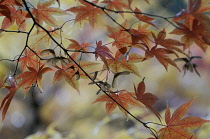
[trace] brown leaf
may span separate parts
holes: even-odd
[[[161,121],[161,117],[159,113],[151,106],[154,105],[158,99],[158,97],[150,93],[145,93],[146,87],[145,88],[144,77],[143,79],[138,85],[137,90],[134,84],[134,89],[137,100],[141,102],[156,115],[159,120]]]
[[[188,130],[193,130],[198,128],[202,126],[204,123],[209,122],[210,122],[210,120],[205,120],[201,118],[197,117],[191,116],[184,118],[183,117],[186,113],[191,105],[194,99],[192,99],[192,100],[182,105],[178,108],[175,111],[171,117],[170,110],[167,106],[167,108],[165,114],[165,121],[167,125],[163,128],[159,130],[159,138],[164,139],[173,139],[177,138],[182,139],[195,139],[197,138],[195,134]]]
[[[118,105],[118,107],[127,117],[127,112],[120,107],[117,103],[110,98],[111,97],[115,100],[122,106],[127,110],[129,110],[128,104],[139,107],[143,108],[146,106],[140,102],[134,99],[129,93],[122,91],[118,92],[120,93],[109,93],[109,96],[108,96],[105,94],[97,98],[93,103],[100,102],[106,102],[106,109],[107,115],[111,115],[110,114]]]

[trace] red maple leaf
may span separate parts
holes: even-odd
[[[148,45],[149,45],[150,41],[151,42],[149,38],[151,35],[151,31],[150,33],[149,26],[151,25],[147,24],[142,24],[144,25],[139,24],[137,31],[136,29],[129,29],[129,31],[131,34],[132,43],[133,47],[137,47],[140,46],[138,45],[142,43]]]
[[[47,72],[52,71],[52,69],[48,67],[44,67],[44,65],[43,65],[41,66],[40,66],[38,70],[32,67],[28,67],[28,70],[30,71],[26,71],[22,73],[19,75],[18,76],[16,79],[21,79],[18,83],[18,88],[24,86],[25,92],[24,90],[25,94],[26,94],[32,86],[37,85],[42,92],[42,78],[43,74],[45,74]]]
[[[37,5],[37,8],[33,8],[32,12],[32,16],[33,15],[35,19],[38,24],[42,25],[43,23],[44,22],[49,25],[53,27],[57,27],[56,20],[57,19],[52,16],[55,15],[67,15],[67,12],[63,10],[59,9],[61,8],[50,7],[50,6],[55,3],[54,2],[53,0],[49,0],[47,1],[42,2],[40,0]],[[30,15],[27,15],[27,17],[30,17]]]
[[[158,131],[159,133],[159,138],[164,139],[197,139],[196,135],[192,132],[188,130],[193,130],[198,128],[202,126],[204,123],[209,122],[210,122],[210,120],[205,120],[201,118],[197,117],[191,116],[184,118],[183,117],[186,113],[191,105],[194,99],[192,99],[192,100],[182,105],[174,111],[175,112],[171,115],[170,109],[167,107],[165,114],[165,117],[166,127],[163,128]]]
[[[189,48],[192,43],[194,42],[204,51],[206,51],[206,45],[210,45],[210,38],[209,40],[210,34],[210,28],[209,26],[210,22],[210,17],[205,14],[210,11],[209,5],[208,1],[196,0],[189,0],[187,9],[186,10],[184,9],[180,12],[177,15],[174,19],[181,28],[182,29],[175,29],[171,32],[174,34],[181,35],[185,35],[183,36],[182,37],[182,43],[186,44],[185,45],[184,49]],[[184,24],[183,22],[184,20]]]
[[[1,28],[4,29],[6,29],[13,25],[15,22],[16,20],[16,25],[17,23],[19,29],[24,31],[26,28],[26,23],[25,23],[27,12],[21,9],[16,10],[15,7],[9,6],[8,7],[8,8],[10,12],[8,14],[4,14],[2,15],[6,16],[3,20]]]
[[[136,12],[135,15],[141,22],[144,22],[153,26],[156,27],[154,23],[151,21],[154,21],[154,18],[147,16],[143,14],[142,13],[140,9],[136,8],[135,8],[134,12]]]
[[[94,53],[95,53],[95,55],[96,61],[98,57],[100,57],[102,61],[103,61],[107,68],[109,68],[109,65],[108,65],[106,57],[114,60],[115,58],[110,54],[111,52],[108,47],[107,47],[104,45],[102,45],[102,41],[100,41],[96,43],[97,45],[96,49]]]
[[[157,113],[159,112],[155,110],[152,105],[154,105],[158,99],[158,97],[153,94],[149,93],[145,93],[146,87],[145,88],[144,78],[138,85],[137,89],[134,84],[134,89],[137,100],[141,102],[156,115],[159,120],[161,121],[161,117],[159,113]]]
[[[74,76],[76,72],[76,71],[72,65],[70,66],[71,65],[66,66],[62,65],[62,68],[61,68],[57,66],[53,66],[57,69],[54,75],[54,76],[53,82],[55,82],[59,81],[64,78],[66,82],[76,90],[79,92],[79,84],[77,79],[73,77],[77,77],[75,76]]]
[[[112,92],[111,94],[110,92],[108,97],[106,94],[105,94],[97,98],[93,103],[100,102],[106,102],[106,111],[107,115],[111,115],[110,114],[118,105],[118,107],[127,117],[127,112],[119,106],[116,102],[117,102],[123,107],[127,110],[129,110],[129,105],[127,104],[131,104],[130,105],[139,107],[143,108],[145,107],[144,104],[143,104],[135,99],[128,93],[124,91],[121,91],[117,93]],[[111,97],[116,101],[114,101],[109,97]]]
[[[105,0],[103,1],[102,2],[102,3],[106,3],[107,4],[106,8],[109,9],[120,11],[123,11],[123,9],[130,9],[130,8],[129,4],[124,1],[120,0]],[[123,17],[123,13],[119,13],[122,15]]]
[[[77,90],[79,94],[79,84],[78,80],[81,78],[86,79],[87,77],[85,73],[81,71],[78,67],[73,64],[67,64],[67,62],[64,66],[63,63],[61,67],[60,67],[56,65],[54,66],[56,69],[56,73],[55,71],[53,82],[62,81],[60,80],[65,79],[66,82],[76,90]],[[86,61],[80,61],[80,64],[79,62],[80,67],[84,69],[85,70],[86,70],[99,64],[97,63]]]
[[[16,85],[14,81],[10,81],[10,86],[5,86],[5,87],[9,92],[9,94],[5,97],[1,103],[0,110],[2,110],[3,108],[2,115],[2,121],[4,121],[5,117],[6,114],[12,100],[14,96],[17,89]]]
[[[194,18],[192,25],[192,29],[190,29],[186,26],[184,24],[178,23],[177,24],[183,29],[177,29],[177,28],[172,31],[171,34],[182,35],[184,35],[181,38],[181,42],[186,45],[184,45],[184,50],[190,47],[193,43],[193,42],[197,44],[205,53],[207,46],[208,45],[210,45],[210,41],[209,38],[210,34],[206,33],[206,31],[200,23],[195,19]]]
[[[21,70],[24,71],[28,68],[26,67],[34,67],[32,68],[36,69],[39,62],[38,60],[39,60],[36,55],[36,54],[31,51],[32,50],[25,49],[24,53],[20,59],[19,58],[20,66]]]
[[[179,52],[183,52],[182,51],[180,48],[174,47],[177,46],[184,46],[184,44],[176,40],[172,39],[166,39],[166,32],[164,28],[163,30],[158,33],[157,38],[152,32],[153,37],[155,41],[155,42],[156,45],[160,45],[168,49],[169,50],[173,51],[175,50]]]
[[[135,63],[139,62],[143,60],[143,59],[144,58],[139,55],[134,53],[130,53],[127,57],[123,57],[121,53],[119,51],[117,54],[116,52],[115,59],[107,59],[107,64],[108,64],[111,71],[116,74],[117,73],[118,73],[122,72],[127,71],[134,74],[138,76],[141,76],[139,72],[139,70],[134,63]]]
[[[93,46],[91,44],[83,42],[84,43],[79,44],[76,40],[70,39],[67,40],[71,41],[71,44],[66,48],[73,51],[75,50],[75,52],[70,56],[75,59],[81,54],[79,51],[86,52],[88,52],[88,47]],[[84,53],[87,55],[89,55],[89,53]]]
[[[87,20],[88,20],[89,23],[93,28],[94,26],[97,21],[100,15],[101,16],[103,15],[103,11],[99,8],[93,6],[88,3],[81,0],[77,0],[83,5],[81,6],[76,6],[66,10],[67,11],[68,11],[72,12],[76,14],[76,17],[75,22],[79,22],[81,24],[82,21]],[[97,4],[97,1],[92,1],[92,3]]]
[[[132,44],[131,38],[129,33],[122,29],[122,27],[118,27],[114,28],[114,27],[107,26],[107,29],[109,33],[107,36],[110,38],[114,39],[114,43],[113,41],[112,46],[114,46],[118,48],[119,49],[125,47],[131,46]],[[127,26],[127,22],[125,22],[121,25],[126,28]]]
[[[164,66],[167,71],[168,67],[169,64],[175,67],[180,71],[180,70],[174,61],[169,58],[168,55],[173,54],[174,54],[174,51],[169,50],[164,48],[157,48],[157,46],[155,46],[149,51],[150,50],[146,50],[145,57],[145,59],[151,58],[155,56],[158,61]]]

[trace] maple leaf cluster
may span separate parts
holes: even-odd
[[[181,10],[170,22],[168,18],[143,12],[145,9],[138,8],[133,5],[133,0],[109,0],[95,1],[79,0],[65,10],[61,9],[62,3],[58,0],[37,1],[36,6],[25,0],[2,0],[0,3],[0,16],[2,16],[1,28],[1,32],[11,32],[22,33],[26,35],[25,45],[20,54],[17,55],[14,60],[8,60],[16,63],[16,67],[12,78],[8,77],[0,81],[0,88],[5,88],[10,92],[5,97],[1,103],[0,109],[2,110],[2,120],[4,120],[8,109],[15,93],[23,87],[25,96],[32,91],[31,88],[38,87],[43,93],[42,82],[43,78],[48,74],[52,74],[52,84],[63,80],[80,93],[79,87],[81,78],[89,81],[89,85],[99,86],[99,90],[96,94],[103,92],[104,94],[98,97],[93,103],[102,102],[106,102],[106,112],[109,116],[112,111],[118,107],[126,116],[130,115],[139,121],[145,128],[149,129],[153,136],[164,139],[185,138],[196,138],[195,134],[189,130],[197,129],[205,123],[210,121],[191,116],[183,118],[192,103],[194,99],[182,105],[171,115],[169,107],[166,108],[165,117],[165,124],[162,123],[163,119],[154,106],[159,98],[154,94],[146,92],[146,86],[143,79],[132,91],[124,89],[122,90],[117,90],[117,83],[120,76],[127,76],[133,74],[140,78],[142,77],[141,72],[137,66],[148,60],[155,59],[167,70],[170,65],[181,71],[175,62],[181,60],[186,62],[183,69],[185,74],[186,70],[194,71],[200,76],[196,68],[198,66],[190,61],[194,58],[201,59],[201,56],[192,56],[186,53],[194,43],[205,52],[210,44],[210,17],[205,13],[210,11],[209,0],[189,0],[187,9]],[[95,41],[95,43],[76,39],[72,37],[65,38],[64,29],[70,23],[75,25],[82,26],[87,23],[93,30],[99,26],[104,26],[107,30],[105,37]],[[162,127],[156,134],[148,127],[147,123],[141,121],[129,112],[130,106],[133,106],[147,109],[153,113],[161,123]],[[161,27],[155,23],[156,18],[161,18],[174,27],[172,31],[168,32],[166,27]],[[132,23],[127,20],[125,14],[129,14],[138,22]],[[58,23],[56,16],[67,17],[63,24]],[[170,37],[168,34],[180,35],[181,40]],[[9,30],[13,26],[17,26],[17,31]],[[37,37],[35,42],[28,41],[35,36]],[[104,18],[108,18],[110,22],[100,21]],[[113,76],[112,83],[107,79],[111,76]],[[146,4],[150,4],[150,0],[144,0]],[[100,71],[95,70],[97,66],[101,67]],[[180,54],[186,56],[186,58],[180,58]],[[33,21],[32,25],[26,21]],[[18,67],[22,72],[18,74]],[[107,71],[104,78],[103,71]],[[117,14],[121,20],[118,21]],[[108,23],[113,21],[113,24]],[[95,61],[90,60],[95,59]]]

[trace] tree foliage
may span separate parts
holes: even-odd
[[[15,69],[11,69],[13,74],[1,80],[0,87],[8,90],[8,95],[2,100],[0,109],[2,110],[2,121],[4,121],[7,111],[14,96],[18,90],[22,90],[25,96],[33,91],[31,88],[38,87],[42,93],[42,81],[47,73],[52,73],[53,76],[52,83],[59,82],[63,79],[80,94],[80,84],[82,79],[87,80],[90,85],[98,86],[97,99],[92,103],[106,102],[106,112],[109,116],[112,111],[118,107],[125,115],[132,117],[151,133],[151,138],[170,139],[178,138],[183,139],[196,139],[196,134],[190,131],[198,128],[210,121],[197,117],[191,116],[183,118],[195,98],[177,108],[172,115],[169,107],[166,108],[164,121],[159,112],[152,106],[160,99],[153,93],[147,93],[144,78],[138,83],[134,83],[134,89],[128,91],[126,87],[122,90],[117,89],[117,83],[120,83],[119,77],[134,75],[140,78],[144,77],[137,65],[141,65],[148,60],[156,60],[168,71],[169,65],[180,71],[179,66],[175,61],[182,61],[186,62],[183,68],[185,74],[186,70],[194,71],[200,76],[195,63],[191,63],[192,59],[196,58],[201,59],[202,56],[192,56],[193,50],[190,48],[195,45],[205,53],[210,45],[210,19],[208,13],[210,10],[209,0],[188,0],[186,9],[183,9],[173,17],[166,17],[155,14],[145,13],[143,9],[137,8],[133,3],[144,3],[150,6],[150,0],[141,1],[129,0],[102,0],[98,1],[78,0],[72,6],[62,9],[63,1],[57,0],[40,0],[35,3],[31,0],[2,0],[0,3],[0,16],[2,16],[1,27],[1,34],[10,33],[25,34],[25,46],[18,48],[22,51],[13,59],[2,58],[1,61],[9,61],[15,63]],[[78,26],[84,29],[88,25],[93,30],[100,27],[106,28],[105,36],[96,38],[95,42],[91,42],[87,36],[86,41],[77,40],[68,36],[64,33],[72,31],[65,28],[71,24],[73,26]],[[160,123],[150,122],[145,122],[130,112],[130,106],[149,109],[158,119]],[[155,19],[161,19],[168,25],[166,26],[159,26]],[[149,124],[159,125],[161,129],[153,129]],[[34,36],[38,37],[35,42],[31,41]],[[11,26],[16,26],[17,30],[11,30]],[[100,70],[94,70],[96,66],[100,66]],[[169,30],[167,26],[172,27],[172,31]],[[67,40],[68,46],[63,42]],[[110,76],[114,79],[110,81]],[[21,73],[17,72],[21,69]],[[77,34],[77,32],[72,33]]]

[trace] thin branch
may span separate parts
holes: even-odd
[[[172,17],[165,17],[158,15],[151,14],[142,12],[128,11],[118,11],[106,8],[98,5],[94,3],[90,2],[86,0],[82,0],[87,3],[88,3],[93,6],[99,8],[104,11],[107,10],[105,11],[109,11],[115,13],[121,13],[136,14],[141,14],[157,18],[159,18],[163,19],[172,25],[176,28],[181,29],[181,28],[170,21],[169,18],[174,18]]]
[[[28,34],[28,32],[17,30],[18,31],[8,30],[0,29],[0,32],[5,32],[18,33]]]
[[[33,16],[25,0],[23,0],[23,2],[25,6],[27,11],[32,19],[34,23],[32,28],[30,29],[32,30],[35,24],[36,25],[39,27],[48,34],[48,35],[53,41],[57,46],[59,46],[70,59],[72,61],[73,61],[78,68],[93,82],[95,81],[89,76],[89,75],[75,60],[68,54],[68,50],[61,46],[52,36],[48,30],[47,30],[42,26],[38,23],[37,22]],[[147,124],[143,122],[139,119],[136,117],[126,109],[113,98],[105,91],[102,90],[104,93],[105,94],[117,104],[124,110],[132,117],[142,124],[145,128],[149,130],[154,137],[157,138],[157,136],[149,126],[147,126]],[[100,85],[98,84],[95,85],[97,86],[101,89],[102,89]],[[26,46],[28,42],[28,40],[29,34],[27,37]]]
[[[20,59],[23,54],[23,53],[27,47],[28,46],[28,42],[30,34],[35,26],[35,24],[33,24],[31,28],[27,34],[25,47],[24,47],[19,56],[17,59],[17,62],[13,76],[15,76],[18,68],[19,62]]]

